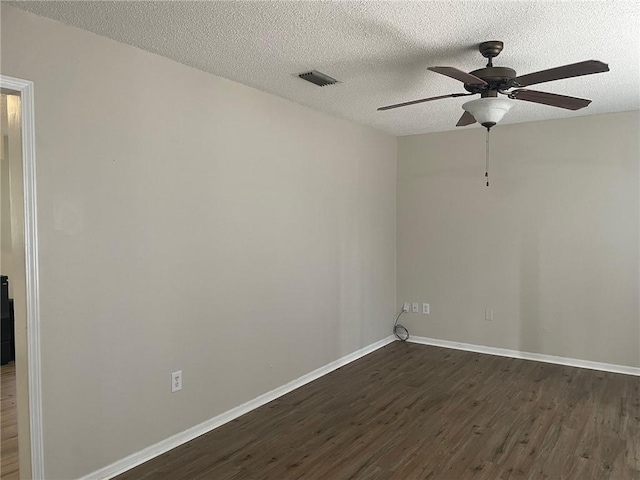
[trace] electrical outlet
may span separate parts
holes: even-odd
[[[415,303],[412,303],[412,313],[418,313],[419,311],[419,304],[417,302],[413,302]]]
[[[409,312],[410,310],[410,303],[408,302],[404,302],[403,307],[403,312]]]
[[[428,315],[430,314],[430,307],[428,303],[423,303],[422,306],[423,307],[422,312],[423,314]]]
[[[172,393],[174,393],[182,389],[182,370],[175,372],[174,371],[171,375],[171,389]]]
[[[491,309],[486,309],[485,312],[485,320],[488,321],[493,321],[493,310]]]

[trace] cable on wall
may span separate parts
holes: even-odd
[[[405,311],[403,308],[398,314],[394,322],[393,331],[394,335],[401,341],[407,341],[410,335],[408,329],[404,326],[398,323],[400,317]]]

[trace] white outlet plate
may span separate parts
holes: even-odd
[[[182,370],[175,372],[174,371],[171,375],[171,389],[172,393],[174,393],[182,389]]]
[[[412,313],[418,313],[419,311],[419,304],[417,302],[413,302],[415,303],[412,303]]]
[[[430,313],[430,307],[428,303],[423,303],[422,306],[423,308],[422,313],[426,315],[429,315]]]
[[[486,309],[485,312],[485,320],[488,321],[493,321],[493,310],[491,309]]]
[[[410,303],[408,302],[404,302],[403,307],[403,312],[409,312],[410,310]]]

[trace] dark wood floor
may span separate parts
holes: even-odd
[[[396,342],[371,354],[122,475],[117,479],[190,479],[278,480],[299,479],[414,479],[453,480],[476,479],[530,479],[623,480],[640,479],[640,377],[629,376],[419,345]]]
[[[0,384],[1,390],[0,412],[1,416],[0,423],[0,476],[1,480],[17,480],[19,476],[18,451],[17,411],[16,396],[16,380],[15,361],[1,366]]]

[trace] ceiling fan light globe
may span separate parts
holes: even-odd
[[[506,113],[515,105],[515,101],[508,99],[493,97],[486,97],[467,102],[462,105],[463,109],[468,112],[482,125],[489,124],[494,125],[500,122]]]

